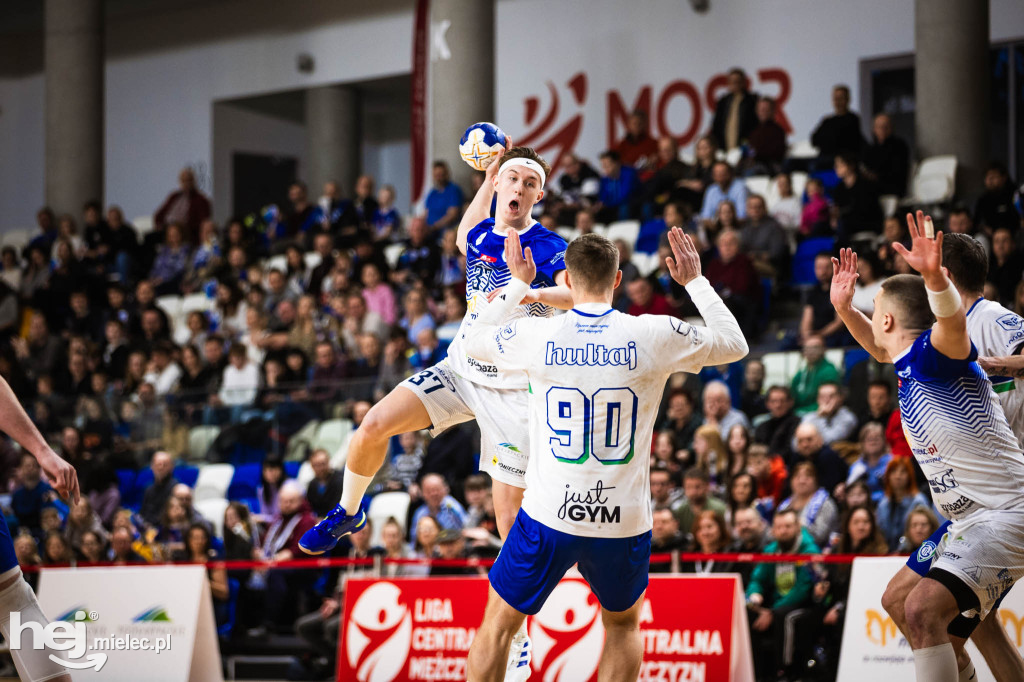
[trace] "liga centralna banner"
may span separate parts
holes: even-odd
[[[881,605],[881,597],[889,581],[905,563],[905,557],[873,557],[854,559],[839,663],[838,682],[903,682],[914,679],[914,667],[912,651],[908,643]],[[1012,588],[997,612],[989,613],[989,618],[997,618],[1006,630],[1010,640],[1024,654],[1022,635],[1024,628],[1024,590],[1020,586]],[[975,645],[968,640],[967,649],[976,667],[977,682],[996,682]]]
[[[352,579],[347,582],[339,646],[337,679],[361,682],[401,682],[417,680],[466,680],[466,656],[484,614],[489,584],[485,577],[450,578]],[[641,624],[644,659],[639,680],[675,682],[754,682],[750,643],[739,577],[731,574],[707,576],[651,576],[642,611]],[[568,578],[560,582],[540,613],[528,619],[528,629],[533,645],[533,678],[547,682],[587,682],[595,680],[604,636],[599,604],[584,580]]]

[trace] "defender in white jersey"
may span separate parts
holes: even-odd
[[[566,315],[551,319],[530,318],[501,323],[536,275],[530,248],[522,253],[515,233],[506,242],[506,259],[515,278],[466,336],[466,351],[503,369],[525,371],[528,377],[531,450],[524,502],[490,575],[491,588],[485,618],[469,653],[469,681],[500,680],[508,641],[527,615],[536,613],[567,570],[575,563],[601,603],[606,639],[599,670],[599,679],[618,680],[637,679],[641,661],[639,614],[648,580],[652,520],[649,499],[649,461],[654,423],[667,379],[676,371],[698,372],[702,367],[737,361],[746,355],[748,347],[736,320],[700,272],[699,257],[691,239],[676,227],[669,234],[674,257],[666,260],[673,278],[687,289],[708,327],[697,327],[670,316],[628,316],[611,308],[613,292],[621,279],[616,247],[595,233],[573,240],[566,253],[567,281],[575,306]]]
[[[1020,352],[1024,344],[1024,320],[998,303],[984,299],[982,294],[988,270],[988,259],[984,248],[973,238],[964,234],[951,233],[943,235],[942,254],[950,279],[960,296],[965,314],[968,334],[979,354],[978,363],[988,374],[1011,429],[1020,444],[1024,444],[1024,375],[1020,370],[1024,365]],[[994,617],[983,619],[959,615],[947,627],[957,656],[960,679],[966,682],[972,679],[974,666],[963,646],[969,636],[985,659],[990,670],[998,680],[1024,680],[1024,661],[999,619]],[[945,550],[951,521],[946,521],[908,559],[906,564],[891,580],[882,598],[883,606],[903,633],[907,633],[904,605],[907,596]],[[1000,601],[992,606],[997,612]]]
[[[926,575],[912,590],[904,602],[906,625],[919,681],[953,682],[958,679],[958,663],[947,629],[958,614],[984,616],[1005,591],[1024,574],[1024,453],[1007,422],[992,386],[976,362],[977,352],[968,335],[966,318],[959,295],[942,268],[942,232],[930,239],[931,220],[918,211],[917,218],[907,215],[913,249],[896,246],[898,252],[923,278],[903,275],[887,279],[875,299],[875,315],[869,320],[851,306],[856,273],[856,255],[846,248],[835,263],[830,297],[837,311],[857,341],[879,361],[894,363],[899,379],[899,405],[911,450],[929,480],[935,502],[953,521],[945,546]]]

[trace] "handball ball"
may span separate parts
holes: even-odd
[[[461,139],[459,145],[460,154],[464,161],[476,170],[484,171],[499,153],[505,149],[506,137],[502,130],[492,123],[484,122],[479,122],[468,127]]]

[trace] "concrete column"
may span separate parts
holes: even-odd
[[[104,151],[104,50],[103,45],[104,17],[102,0],[45,0],[45,132],[46,202],[58,213],[66,212],[79,216],[84,202],[92,199],[103,201]]]
[[[309,188],[309,196],[313,202],[319,197],[324,182],[335,179],[340,185],[343,196],[352,197],[361,164],[361,154],[359,120],[359,102],[357,93],[351,88],[336,86],[325,86],[307,90],[305,98],[305,112],[308,155],[308,168],[303,174]]]
[[[984,169],[990,157],[989,32],[989,0],[915,0],[915,54],[916,142],[918,158],[951,153],[958,157],[957,190],[961,198],[970,199],[982,189]]]
[[[431,57],[428,81],[430,109],[430,139],[432,157],[428,159],[428,165],[438,159],[446,161],[452,170],[452,179],[467,192],[471,189],[470,178],[473,170],[461,160],[458,150],[458,142],[466,127],[477,121],[494,121],[494,0],[430,0],[431,30],[430,48]]]

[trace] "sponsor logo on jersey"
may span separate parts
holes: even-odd
[[[961,555],[955,553],[950,551],[944,551],[941,555],[941,557],[957,561],[959,561],[962,559]]]
[[[916,556],[916,560],[920,563],[925,563],[930,561],[934,554],[937,548],[936,544],[929,540],[924,542],[918,550]]]
[[[582,348],[558,348],[553,341],[548,341],[545,359],[545,365],[608,366],[627,366],[631,371],[637,368],[637,351],[635,342],[629,342],[627,346],[609,348],[601,344],[588,343]]]
[[[498,374],[498,368],[494,365],[482,363],[474,358],[467,355],[466,358],[467,365],[490,378],[495,378]]]
[[[953,475],[953,469],[946,469],[943,473],[938,476],[928,479],[933,492],[938,494],[946,492],[955,488],[959,487],[959,483],[955,479]]]
[[[499,460],[495,456],[494,463],[498,469],[507,473],[520,477],[524,477],[526,472],[522,469],[511,466]]]
[[[475,241],[475,245],[479,246],[486,237],[488,233],[487,231],[483,231]]]
[[[557,513],[559,519],[579,522],[602,523],[621,523],[621,510],[620,506],[612,504],[605,492],[615,489],[615,486],[605,487],[602,481],[598,480],[593,487],[582,492],[573,490],[569,483],[565,485],[564,501]]]
[[[1008,569],[1004,568],[999,571],[996,577],[997,581],[993,583],[989,583],[986,587],[986,593],[989,600],[993,601],[999,598],[1013,586],[1014,579]]]
[[[940,509],[948,515],[956,515],[971,509],[974,505],[973,501],[963,496],[961,496],[954,502],[947,504],[940,504]]]
[[[493,263],[497,262],[497,258],[490,256],[486,254],[481,254],[477,257],[481,260],[488,263]]]
[[[1013,313],[1009,313],[997,318],[997,323],[1005,329],[1009,331],[1015,331],[1024,329],[1024,319]]]

